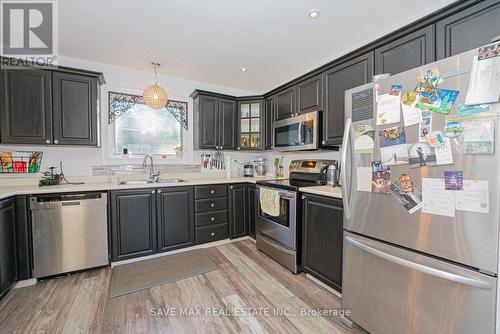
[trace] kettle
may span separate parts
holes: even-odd
[[[336,186],[339,185],[340,177],[340,169],[339,164],[340,163],[336,162],[334,163],[329,165],[326,172],[326,180],[328,185]]]

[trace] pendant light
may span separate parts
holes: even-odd
[[[161,64],[153,62],[151,64],[154,70],[156,80],[155,84],[149,86],[144,89],[143,95],[143,99],[146,105],[154,109],[159,109],[164,107],[167,105],[168,99],[165,89],[158,85],[158,75],[157,70]]]

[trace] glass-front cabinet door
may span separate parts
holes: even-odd
[[[262,134],[261,132],[262,128],[263,104],[261,100],[255,100],[251,101],[243,101],[239,103],[239,142],[238,149],[245,150],[262,149]]]

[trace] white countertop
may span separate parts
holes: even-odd
[[[54,186],[47,186],[41,187],[37,185],[18,185],[0,186],[0,199],[6,198],[12,196],[18,195],[75,192],[101,191],[130,189],[151,188],[159,188],[200,185],[219,184],[236,183],[256,183],[258,180],[273,179],[275,178],[255,177],[217,177],[197,178],[189,179],[189,177],[182,177],[188,182],[172,183],[158,183],[138,184],[120,185],[115,183],[97,182],[90,182],[80,185],[62,184]]]
[[[340,186],[333,187],[332,185],[326,185],[324,186],[319,186],[305,187],[299,188],[299,192],[300,191],[304,193],[307,193],[324,196],[338,198],[342,198],[342,194]]]

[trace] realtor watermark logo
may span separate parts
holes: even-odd
[[[0,64],[1,68],[40,67],[52,66],[57,65],[58,51],[58,22],[57,1],[30,1],[0,0],[0,15],[2,22],[1,26],[2,32],[0,35],[1,39],[1,48],[0,52],[2,59]]]

